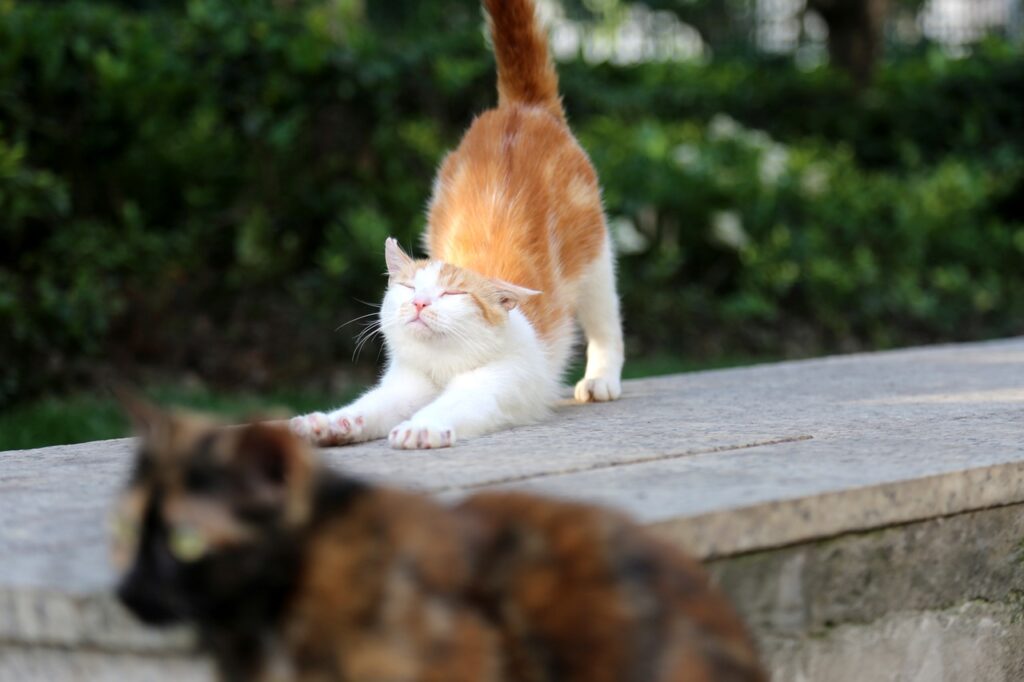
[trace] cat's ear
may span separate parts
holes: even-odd
[[[245,492],[250,503],[279,509],[289,521],[298,522],[304,519],[309,507],[308,487],[312,473],[312,459],[308,447],[283,425],[266,423],[252,423],[241,428],[234,454],[234,462],[241,474]]]
[[[397,275],[414,261],[408,254],[404,252],[395,238],[389,237],[385,243],[385,257],[389,276],[393,277]]]
[[[137,436],[151,442],[164,438],[171,428],[172,416],[145,398],[135,390],[123,384],[117,383],[111,383],[109,388],[125,414],[130,420]]]
[[[542,292],[512,284],[501,280],[493,280],[496,288],[496,293],[499,303],[505,310],[509,311],[515,308],[529,298],[538,295]]]

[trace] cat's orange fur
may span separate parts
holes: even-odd
[[[597,175],[566,124],[558,95],[557,77],[546,51],[546,40],[534,18],[534,9],[530,0],[487,0],[499,67],[499,107],[476,118],[457,149],[444,160],[438,176],[428,218],[426,241],[430,257],[543,293],[521,302],[522,310],[543,340],[550,340],[550,334],[568,328],[575,312],[574,284],[600,255],[607,236]]]
[[[484,0],[490,15],[498,65],[499,106],[475,119],[458,148],[443,161],[435,183],[424,240],[430,259],[415,261],[391,238],[384,249],[390,280],[378,318],[388,347],[388,367],[378,386],[355,402],[326,414],[316,413],[295,418],[291,428],[305,439],[321,445],[338,445],[385,437],[396,448],[446,448],[461,439],[533,422],[545,417],[557,399],[574,340],[577,319],[587,339],[587,369],[573,391],[578,402],[615,400],[620,397],[624,350],[613,257],[595,171],[568,128],[558,94],[557,77],[531,0]]]

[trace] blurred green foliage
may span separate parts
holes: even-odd
[[[0,451],[34,448],[131,436],[132,429],[123,409],[112,396],[92,390],[57,396],[44,396],[18,404],[0,414]],[[238,391],[216,392],[204,387],[175,384],[152,387],[146,391],[146,396],[158,404],[215,415],[233,424],[256,418],[283,418],[322,409],[326,406],[343,404],[357,396],[358,390],[352,387],[339,392],[326,393],[296,390],[252,392]]]
[[[475,2],[424,3],[413,17],[357,1],[191,0],[182,3],[0,2],[0,314],[0,403],[87,377],[99,366],[187,370],[212,380],[255,387],[311,380],[328,385],[332,368],[347,365],[355,330],[337,326],[370,310],[383,288],[382,244],[389,233],[411,246],[419,234],[435,165],[473,117],[495,101],[493,68]],[[622,246],[621,282],[631,352],[681,355],[786,354],[1021,332],[1024,318],[1024,114],[1024,58],[1019,49],[992,43],[967,60],[933,53],[886,66],[873,89],[859,95],[844,78],[825,69],[803,72],[782,61],[618,66],[574,63],[560,65],[567,109],[602,178],[608,211]]]
[[[1024,221],[999,218],[1000,205],[1021,195],[1022,167],[949,157],[932,166],[896,172],[861,170],[848,147],[810,143],[783,145],[722,115],[705,127],[692,123],[637,122],[626,128],[615,120],[596,121],[581,128],[584,144],[593,149],[614,215],[629,217],[616,224],[629,252],[620,259],[627,314],[640,310],[649,324],[641,330],[646,344],[667,349],[689,329],[694,329],[685,345],[713,353],[716,344],[778,350],[838,349],[890,345],[930,339],[957,339],[1020,332],[1024,314]]]

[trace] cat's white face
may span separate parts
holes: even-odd
[[[509,313],[523,300],[537,292],[500,281],[440,261],[415,261],[402,251],[394,240],[388,240],[386,254],[390,282],[380,312],[381,328],[391,348],[413,346],[439,353],[452,352],[478,356],[494,352],[500,344]]]
[[[475,340],[493,333],[492,325],[487,322],[479,305],[472,294],[451,282],[443,281],[441,275],[443,263],[433,262],[410,273],[393,276],[381,309],[381,318],[386,336],[390,339],[426,342],[444,341],[458,345]]]

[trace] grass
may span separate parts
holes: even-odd
[[[0,414],[0,451],[25,449],[122,437],[130,435],[130,427],[114,399],[98,393],[77,393],[68,395],[47,397],[17,406]],[[159,404],[174,405],[236,418],[257,414],[276,416],[303,413],[345,403],[361,390],[355,387],[346,395],[331,395],[306,391],[281,391],[264,394],[241,392],[215,392],[205,388],[178,386],[161,386],[146,391],[146,395]],[[749,365],[762,360],[743,357],[726,357],[712,361],[695,361],[672,356],[654,356],[632,359],[626,365],[623,378],[635,378],[701,370]],[[577,365],[569,372],[574,381],[582,374],[582,365]]]
[[[696,360],[667,355],[657,355],[649,357],[629,359],[623,370],[623,379],[630,379],[681,373],[746,366],[772,361],[772,358],[759,358],[743,356],[725,356],[709,360]]]
[[[130,436],[131,427],[114,398],[95,393],[77,393],[69,395],[45,397],[16,407],[0,414],[0,451],[41,447]],[[161,405],[172,405],[237,418],[255,415],[280,416],[311,411],[341,404],[354,397],[359,389],[352,389],[348,394],[331,396],[317,392],[283,391],[264,394],[241,392],[215,392],[204,388],[174,387],[164,386],[145,391],[147,397]]]

